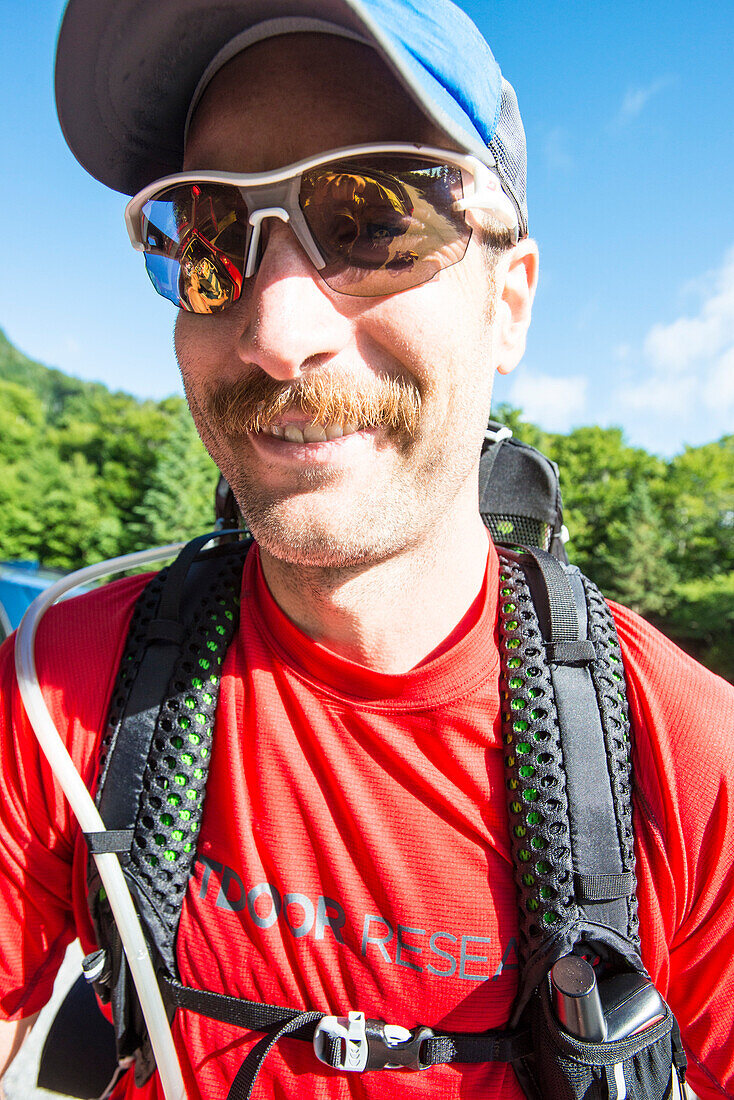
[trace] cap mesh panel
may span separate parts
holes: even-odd
[[[499,121],[489,146],[495,157],[498,173],[511,196],[518,211],[521,236],[528,232],[528,223],[526,193],[526,144],[524,130],[520,116],[515,92],[511,85],[503,79]]]

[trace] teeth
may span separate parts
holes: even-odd
[[[327,425],[315,424],[307,425],[302,429],[292,424],[283,426],[276,424],[267,425],[260,429],[262,433],[294,443],[309,443],[335,440],[348,435],[354,434],[359,430],[358,425],[349,422],[344,424],[332,423]]]
[[[325,429],[320,424],[311,424],[303,428],[303,437],[304,443],[326,441],[327,437]]]

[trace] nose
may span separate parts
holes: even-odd
[[[326,364],[347,346],[353,335],[353,325],[349,314],[350,300],[330,292],[296,239],[291,228],[280,220],[270,219],[267,232],[262,233],[263,247],[261,260],[255,274],[245,281],[241,299],[233,308],[238,311],[241,328],[238,335],[237,352],[243,363],[253,364],[280,381],[295,379],[307,371]]]

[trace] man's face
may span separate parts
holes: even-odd
[[[475,232],[464,259],[422,286],[381,298],[349,297],[328,289],[285,223],[272,218],[264,223],[265,248],[257,273],[245,282],[240,300],[221,313],[208,316],[181,312],[176,323],[176,350],[192,412],[204,442],[233,489],[246,520],[264,550],[282,560],[306,565],[340,567],[378,562],[433,536],[447,514],[477,516],[477,460],[489,410],[493,368],[494,295],[487,258]],[[290,35],[260,43],[230,62],[213,80],[195,114],[186,150],[184,169],[253,172],[276,168],[331,149],[367,142],[412,141],[445,147],[447,141],[415,107],[371,50],[349,41],[322,35]],[[263,431],[238,431],[220,411],[241,384],[271,380],[288,385],[316,380],[333,398],[327,422],[320,425],[327,439],[301,443],[292,428],[308,429],[311,419],[292,403]],[[389,390],[418,413],[411,423],[371,428],[344,422],[348,416],[359,418],[362,396],[381,403]]]

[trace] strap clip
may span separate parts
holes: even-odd
[[[316,1028],[313,1043],[317,1058],[327,1065],[345,1072],[361,1072],[367,1070],[390,1069],[426,1069],[430,1066],[421,1062],[420,1047],[425,1040],[434,1037],[431,1028],[421,1026],[411,1030],[377,1020],[366,1020],[363,1012],[351,1011],[347,1017],[324,1016]]]

